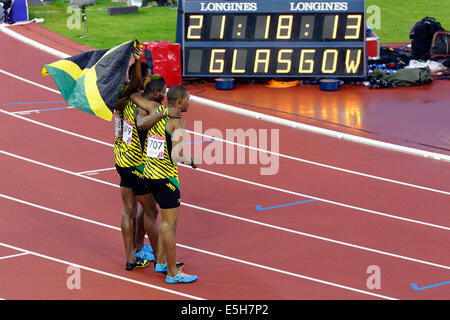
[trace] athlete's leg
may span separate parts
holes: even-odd
[[[143,225],[143,228],[148,237],[154,253],[155,257],[159,256],[158,255],[158,243],[159,233],[157,221],[158,209],[156,203],[152,194],[148,192],[148,194],[136,196],[136,198],[141,205],[143,209],[143,224],[141,224],[141,228]],[[144,235],[141,239],[143,240]]]
[[[166,257],[162,241],[162,237],[160,236],[159,236],[158,239],[158,255],[154,257],[157,264],[166,264]],[[161,230],[162,220],[159,226],[158,225],[159,235],[160,235],[161,235]]]
[[[135,253],[141,251],[143,247],[145,239],[144,218],[143,209],[141,205],[136,205],[137,207],[135,218],[134,220],[133,218],[133,231],[134,229],[133,238],[133,245],[134,251]]]
[[[161,209],[161,213],[162,219],[160,229],[160,235],[163,249],[166,257],[167,263],[167,275],[170,277],[174,277],[178,272],[176,264],[176,234],[177,222],[179,211],[179,207],[168,209]]]
[[[135,210],[136,204],[136,200],[133,192],[131,188],[124,187],[120,187],[120,191],[122,199],[123,205],[123,210],[121,218],[121,228],[124,244],[127,262],[134,263],[136,262],[133,249],[133,221]]]

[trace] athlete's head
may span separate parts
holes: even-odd
[[[175,86],[170,87],[167,94],[168,105],[171,106],[178,108],[179,110],[183,112],[187,112],[190,96],[187,89],[182,86],[175,85]]]
[[[143,90],[145,86],[145,84],[148,80],[151,74],[151,71],[149,65],[143,62],[141,62],[141,81],[139,90]],[[135,63],[133,63],[133,64],[129,66],[128,73],[128,80],[131,80],[131,78],[133,71],[135,67]]]
[[[164,78],[161,76],[150,76],[150,81],[146,84],[145,89],[143,95],[146,99],[159,102],[160,103],[162,103],[164,99],[167,87]]]

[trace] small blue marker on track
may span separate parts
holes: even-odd
[[[448,282],[444,282],[432,285],[426,286],[419,288],[417,284],[413,283],[411,283],[411,286],[414,290],[418,291],[427,289],[431,288],[448,284],[450,284],[450,281],[446,281]]]
[[[274,206],[263,208],[259,205],[256,205],[256,210],[260,211],[265,210],[273,209],[288,206],[300,204],[307,203],[315,201],[319,201],[316,199],[311,199],[309,200],[308,200],[297,202],[285,204]]]

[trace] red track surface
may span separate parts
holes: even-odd
[[[279,158],[279,169],[276,175],[260,175],[261,165],[202,165],[200,170],[180,168],[183,204],[178,225],[178,260],[186,262],[185,272],[199,274],[199,281],[188,285],[166,285],[163,276],[154,273],[151,268],[130,272],[124,270],[124,252],[120,229],[121,202],[117,187],[118,175],[113,169],[90,175],[77,173],[93,170],[111,168],[114,164],[112,149],[113,124],[74,109],[46,111],[15,117],[12,112],[67,106],[64,102],[52,104],[31,102],[63,100],[60,95],[0,73],[0,82],[5,89],[0,97],[0,108],[9,113],[0,113],[0,175],[0,199],[2,223],[0,229],[0,298],[9,299],[183,299],[195,297],[209,299],[380,299],[389,297],[400,299],[449,299],[449,285],[418,291],[411,289],[411,283],[417,283],[420,287],[449,281],[450,172],[448,163],[398,153],[334,139],[236,115],[194,103],[186,115],[189,130],[194,130],[194,121],[202,121],[203,131],[216,127],[224,136],[226,129],[279,129],[281,153],[298,159]],[[15,49],[5,52],[7,64],[0,69],[55,89],[51,79],[40,77],[40,67],[57,59],[0,34],[0,41]],[[68,264],[81,267],[81,290],[69,290],[66,285]],[[381,268],[381,289],[368,289],[366,268],[375,264]],[[411,184],[405,185],[306,163],[302,159]],[[320,197],[319,201],[258,211],[255,206],[270,207],[311,199]],[[99,140],[91,141],[69,134],[74,133]],[[68,131],[60,132],[39,124],[46,124]]]

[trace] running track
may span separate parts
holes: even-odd
[[[316,299],[450,299],[448,284],[417,291],[410,286],[414,282],[420,287],[447,282],[450,278],[449,234],[450,226],[450,163],[443,162],[357,144],[281,126],[192,103],[185,117],[191,131],[194,121],[202,121],[203,132],[214,127],[225,135],[226,129],[279,129],[279,172],[275,175],[260,175],[261,165],[202,165],[198,171],[180,166],[183,202],[178,227],[178,260],[186,263],[185,272],[199,275],[199,281],[188,285],[166,286],[163,276],[154,273],[151,268],[130,272],[124,270],[124,253],[120,229],[121,202],[118,190],[118,175],[113,169],[113,124],[74,109],[69,109],[58,93],[51,78],[40,76],[40,66],[58,59],[1,34],[0,41],[8,47],[0,73],[2,92],[0,96],[0,171],[2,179],[0,186],[1,224],[0,231],[0,299]],[[69,290],[66,285],[68,265],[81,268],[81,290]],[[367,268],[374,265],[381,269],[381,289],[369,289]],[[194,144],[204,148],[216,141]],[[211,138],[195,135],[191,139],[207,140]],[[316,201],[287,205],[312,199]],[[256,210],[258,206],[275,209]],[[241,148],[232,144],[236,153]],[[23,79],[42,85],[38,87]]]

